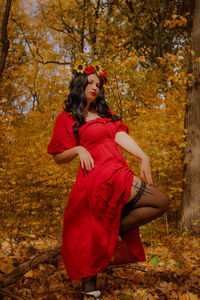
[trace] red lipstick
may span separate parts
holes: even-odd
[[[91,92],[92,95],[95,96],[96,96],[96,93],[95,92]]]

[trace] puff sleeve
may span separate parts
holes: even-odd
[[[47,153],[50,154],[54,154],[63,152],[66,150],[76,146],[77,144],[76,137],[73,131],[73,125],[75,122],[74,123],[72,119],[70,119],[67,113],[62,113],[57,117],[53,130],[53,134],[49,144],[47,148]]]
[[[129,133],[129,129],[127,125],[121,121],[119,120],[120,121],[115,121],[114,123],[116,130],[115,134],[118,132],[123,131],[127,133],[128,135]]]
[[[128,135],[129,133],[129,129],[127,125],[120,120],[116,121],[112,123],[115,125],[115,134],[118,132],[123,131],[127,133]],[[110,109],[109,111],[113,116],[114,114]]]

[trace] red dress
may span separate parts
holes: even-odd
[[[80,138],[78,144],[72,127],[76,122],[75,118],[68,112],[63,112],[57,117],[54,128],[52,138],[48,146],[47,152],[50,154],[59,153],[78,145],[82,146],[88,150],[93,158],[95,167],[89,172],[83,170],[80,163],[78,174],[69,196],[64,216],[63,235],[61,253],[66,269],[71,280],[76,280],[102,272],[109,264],[122,263],[137,261],[145,261],[144,250],[139,235],[139,228],[134,229],[124,234],[122,242],[117,244],[117,240],[120,223],[121,210],[127,201],[129,197],[134,174],[127,164],[125,159],[118,147],[115,141],[115,136],[117,132],[123,131],[127,133],[129,132],[127,125],[119,121],[112,122],[109,118],[99,118],[88,121],[82,126],[79,129]],[[116,259],[111,262],[114,251]]]

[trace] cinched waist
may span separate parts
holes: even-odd
[[[79,145],[85,147],[86,149],[91,150],[94,148],[96,148],[96,146],[107,144],[108,145],[116,145],[116,143],[114,139],[108,138],[104,138],[106,139],[102,139],[98,140],[91,144],[87,145]]]
[[[127,167],[127,164],[125,159],[118,147],[117,144],[114,139],[110,138],[104,138],[106,139],[101,139],[89,145],[79,145],[84,147],[89,151],[92,156],[94,160],[96,165],[98,164],[102,164],[102,166],[105,166],[105,164],[113,164],[115,160],[116,161],[120,162],[122,165]]]

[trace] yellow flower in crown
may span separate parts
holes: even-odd
[[[73,70],[78,73],[84,73],[84,68],[85,70],[86,65],[83,61],[77,60],[74,65]]]
[[[94,67],[97,75],[100,76],[100,74],[101,74],[103,70],[99,62],[97,61],[95,62],[92,63],[92,64]]]

